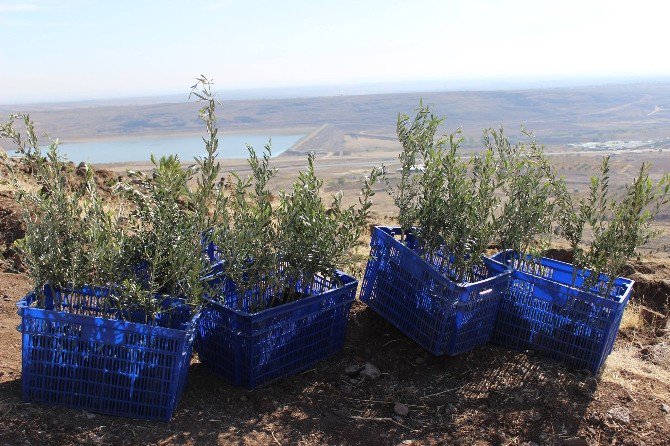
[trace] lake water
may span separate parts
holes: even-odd
[[[128,138],[64,144],[59,144],[59,152],[75,163],[83,162],[92,163],[108,163],[138,161],[148,161],[152,153],[157,157],[174,154],[178,155],[180,160],[188,162],[196,156],[201,156],[205,154],[205,145],[201,136],[179,136],[177,137],[148,137]],[[259,134],[241,134],[237,135],[219,135],[219,158],[246,158],[248,154],[245,143],[251,145],[259,155],[271,137]],[[303,135],[278,135],[272,137],[272,155],[276,156],[292,147]]]

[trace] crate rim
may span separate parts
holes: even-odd
[[[285,304],[271,308],[267,308],[258,312],[252,313],[228,307],[207,295],[203,296],[203,300],[235,314],[240,317],[259,322],[271,317],[305,307],[319,300],[324,299],[335,293],[342,293],[358,287],[359,280],[339,270],[336,270],[335,275],[343,281],[343,285],[318,294],[313,295]],[[204,281],[223,280],[226,274],[218,273],[203,278]],[[355,295],[352,300],[355,300]]]
[[[197,321],[201,315],[201,308],[196,308],[192,309],[191,316],[184,329],[153,326],[145,323],[128,321],[121,320],[89,315],[75,314],[60,310],[50,310],[31,306],[32,303],[36,301],[36,292],[33,290],[15,303],[18,309],[17,314],[22,317],[29,316],[41,319],[56,319],[56,318],[70,322],[77,322],[83,320],[93,320],[96,327],[104,327],[108,325],[113,325],[113,329],[133,331],[142,334],[148,334],[161,336],[173,339],[181,339],[190,332],[194,336],[194,331]],[[66,289],[54,288],[63,291],[75,292],[81,290],[75,289]],[[17,326],[17,331],[23,333],[23,323]],[[104,287],[90,287],[88,288],[105,289]]]
[[[506,257],[512,254],[516,254],[516,251],[510,249],[500,252],[488,258],[491,262],[509,271],[518,275],[525,280],[540,280],[556,284],[562,287],[567,288],[572,296],[583,298],[587,297],[588,300],[598,299],[608,301],[620,305],[626,303],[630,298],[635,280],[623,277],[618,277],[614,280],[613,284],[623,288],[623,292],[614,297],[610,296],[604,296],[594,292],[581,289],[570,284],[565,284],[552,279],[532,274],[512,268],[505,262]],[[564,272],[571,274],[575,267],[572,264],[545,257],[541,257],[540,261],[543,266],[553,267],[556,266]],[[581,270],[593,273],[592,270]],[[527,255],[527,259],[533,256]],[[550,262],[553,265],[545,265]],[[606,279],[608,277],[603,275]]]
[[[510,276],[512,272],[508,270],[497,273],[488,278],[473,282],[462,282],[458,283],[448,278],[435,269],[431,264],[427,271],[437,280],[442,284],[447,286],[453,291],[466,291],[475,286],[487,286],[496,282],[506,276]],[[402,228],[398,226],[387,226],[382,225],[374,227],[376,234],[388,239],[406,253],[416,260],[427,263],[421,256],[393,236],[402,233]],[[487,265],[491,259],[482,254],[481,257]]]

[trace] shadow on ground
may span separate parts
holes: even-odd
[[[491,344],[459,357],[432,357],[360,303],[355,303],[344,351],[311,370],[252,391],[231,387],[196,361],[191,366],[188,385],[171,422],[140,421],[85,413],[80,411],[21,402],[20,380],[0,382],[0,444],[236,444],[352,444],[379,445],[412,444],[510,444],[531,441],[540,444],[560,444],[565,439],[584,434],[584,421],[598,385],[597,379],[587,374],[568,370],[553,362],[531,354],[511,352]],[[345,375],[347,365],[373,363],[383,374],[377,379]],[[410,412],[402,418],[393,413],[396,401],[406,405]]]

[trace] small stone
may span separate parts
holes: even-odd
[[[563,441],[563,446],[589,446],[589,444],[587,440],[581,437],[573,437]]]
[[[524,404],[525,402],[524,397],[520,395],[516,395],[514,398],[515,402],[519,404]]]
[[[660,408],[663,413],[668,414],[670,413],[670,406],[664,403],[664,404],[661,405],[661,408]]]
[[[103,438],[94,433],[90,433],[92,434],[89,434],[89,439],[94,443],[98,444],[102,444],[103,440]]]
[[[243,395],[240,397],[240,401],[244,402],[248,400],[247,396]]]
[[[363,369],[364,368],[358,365],[354,364],[352,365],[347,366],[344,373],[348,376],[350,377],[354,377],[360,374],[360,373]]]
[[[394,405],[394,413],[399,416],[406,417],[409,413],[409,407],[403,403],[397,402]]]
[[[415,442],[412,440],[405,440],[401,443],[404,445],[411,445]]]
[[[421,357],[417,357],[415,360],[415,364],[420,365],[424,364],[425,362],[425,358]]]
[[[402,423],[404,420],[401,416],[395,415],[391,418],[395,421],[399,423]]]
[[[85,413],[86,418],[89,419],[93,419],[97,416],[95,414],[89,413]]]
[[[626,424],[630,422],[630,409],[620,406],[618,406],[613,408],[608,411],[609,416],[615,421]]]
[[[349,384],[345,384],[347,383],[340,385],[340,389],[343,393],[348,394],[352,392],[353,391],[353,387]]]
[[[596,413],[592,413],[586,417],[587,422],[593,425],[597,425],[600,424],[600,419]]]
[[[506,443],[507,441],[507,436],[504,431],[500,430],[497,430],[495,433],[495,437],[502,443]]]
[[[369,362],[366,362],[362,371],[360,372],[362,375],[371,379],[377,379],[382,376],[380,371],[376,366]]]

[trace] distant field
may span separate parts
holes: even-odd
[[[218,112],[220,132],[254,133],[276,130],[298,134],[310,133],[322,129],[317,140],[303,144],[302,150],[332,152],[392,146],[398,112],[412,113],[421,99],[434,106],[437,113],[448,117],[447,129],[463,128],[466,147],[475,148],[479,145],[482,128],[503,125],[511,136],[518,136],[521,125],[533,131],[542,143],[555,147],[564,147],[572,143],[613,140],[611,139],[670,141],[670,83],[637,84],[510,91],[433,92],[261,100],[236,100],[224,101]],[[197,116],[198,104],[187,102],[184,93],[184,101],[154,104],[136,100],[123,106],[120,99],[112,105],[98,105],[94,102],[83,103],[17,106],[0,106],[0,116],[18,110],[30,113],[39,125],[39,130],[67,142],[120,136],[198,134],[204,129]]]
[[[566,178],[575,194],[583,193],[604,152],[576,149],[568,144],[614,140],[655,140],[654,149],[620,151],[614,154],[612,183],[619,188],[632,179],[643,161],[652,161],[654,178],[670,170],[670,87],[670,83],[550,89],[540,90],[393,94],[291,99],[224,101],[218,110],[219,124],[222,134],[250,133],[284,134],[291,133],[308,135],[272,162],[279,170],[275,188],[288,187],[298,169],[304,166],[306,152],[317,152],[317,169],[325,178],[324,193],[332,193],[343,189],[346,203],[356,200],[361,178],[373,165],[383,163],[393,172],[397,167],[397,153],[400,148],[394,134],[398,112],[412,113],[422,97],[426,104],[432,104],[438,114],[448,116],[444,131],[462,127],[465,139],[464,150],[471,151],[480,147],[481,129],[502,124],[513,139],[519,137],[521,123],[534,132],[539,142],[547,146],[553,163]],[[203,127],[197,116],[197,103],[177,103],[97,106],[93,103],[80,104],[32,105],[20,111],[30,112],[40,130],[66,142],[115,137],[187,135],[202,134]],[[374,208],[378,222],[390,222],[395,212],[390,199],[380,185]],[[658,228],[668,229],[652,246],[670,256],[670,214],[659,217]],[[147,162],[109,164],[106,168],[121,171],[130,168],[151,168]],[[225,168],[246,171],[245,160],[226,160]],[[0,115],[6,115],[17,107],[0,107]]]

